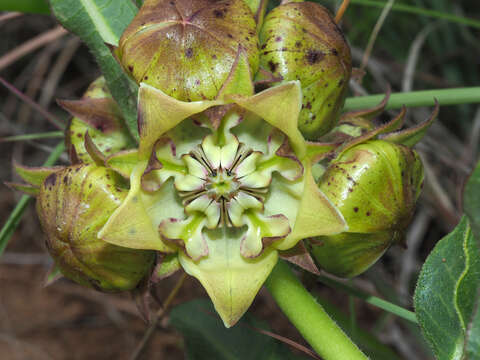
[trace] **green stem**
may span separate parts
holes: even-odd
[[[480,103],[480,87],[468,87],[466,88],[459,88],[432,90],[418,91],[403,93],[395,93],[390,96],[386,109],[396,109],[400,108],[404,105],[408,107],[431,106],[435,105],[435,99],[437,99],[440,105],[454,105],[470,103]],[[372,107],[380,103],[385,96],[384,93],[380,95],[376,95],[347,98],[344,107],[344,111],[364,109]]]
[[[10,215],[0,232],[0,255],[3,253],[13,233],[18,226],[22,216],[28,204],[31,199],[31,197],[27,195],[23,195]],[[65,147],[63,142],[59,143],[53,151],[49,156],[45,162],[43,166],[52,166],[59,158],[64,151]]]
[[[330,318],[321,305],[317,303],[310,293],[306,290],[284,261],[280,260],[270,275],[265,284],[279,306],[285,314],[299,331],[305,339],[320,356],[326,360],[345,360],[368,359],[334,321]]]

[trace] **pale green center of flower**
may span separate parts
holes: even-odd
[[[171,219],[161,222],[160,233],[165,240],[175,242],[185,248],[187,254],[194,259],[199,259],[208,254],[208,247],[204,239],[203,229],[213,230],[228,227],[245,228],[240,250],[242,256],[249,258],[258,256],[266,245],[289,234],[291,230],[289,219],[284,215],[275,213],[265,214],[265,202],[271,191],[273,172],[277,172],[286,179],[294,180],[302,174],[302,167],[296,160],[276,155],[286,138],[278,131],[273,132],[267,140],[268,148],[266,152],[255,151],[241,141],[229,131],[236,123],[232,121],[219,128],[218,133],[208,135],[188,153],[180,157],[184,170],[181,174],[176,173],[174,185],[183,202],[186,219]],[[158,172],[167,174],[169,170],[168,161],[161,158],[168,153],[168,147],[156,151],[163,168]]]
[[[228,201],[235,196],[237,192],[240,187],[239,181],[235,177],[229,170],[219,169],[214,171],[207,177],[206,184],[206,188],[208,196],[218,202],[224,199]]]
[[[268,192],[271,177],[255,180],[258,159],[261,157],[261,153],[252,151],[233,136],[228,146],[220,147],[213,145],[207,137],[204,141],[188,154],[182,157],[188,171],[188,175],[176,181],[176,185],[185,207],[187,213],[193,215],[201,212],[207,219],[207,227],[212,229],[219,226],[238,227],[244,224],[241,218],[243,213],[247,210],[261,211],[263,207],[264,194]]]

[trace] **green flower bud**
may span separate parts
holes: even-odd
[[[85,136],[87,132],[95,145],[105,156],[109,156],[126,149],[133,147],[134,143],[125,125],[125,121],[117,104],[113,99],[108,89],[104,78],[100,77],[90,85],[82,99],[76,101],[64,100],[58,101],[61,106],[70,113],[73,117],[66,132],[66,141],[72,155],[82,163],[92,163],[93,161],[89,155],[85,147]]]
[[[270,12],[267,16],[259,36],[261,45],[260,60],[260,67],[270,71],[273,75],[282,77],[283,81],[300,80],[303,94],[302,109],[298,122],[299,129],[306,138],[314,140],[326,133],[335,126],[342,108],[351,72],[351,58],[350,51],[341,31],[336,24],[327,10],[320,5],[308,2],[290,3],[279,6]]]
[[[117,186],[120,181],[119,176],[111,170],[93,165],[78,165],[69,167],[51,173],[45,180],[41,186],[37,201],[37,210],[43,230],[47,236],[47,248],[64,275],[80,284],[100,290],[113,291],[131,290],[136,287],[140,280],[146,275],[153,264],[155,256],[153,251],[135,250],[114,245],[104,242],[97,237],[97,233],[104,225],[115,209],[119,206],[126,196],[127,191]]]
[[[256,73],[258,66],[258,41],[254,16],[251,10],[243,0],[233,0],[212,2],[208,0],[189,1],[185,0],[146,0],[140,11],[121,37],[116,54],[127,72],[139,83],[144,82],[179,100],[194,101],[215,98],[227,79],[236,60],[240,47],[246,52],[251,72]]]
[[[403,234],[412,217],[416,201],[418,199],[423,181],[423,167],[418,154],[410,148],[381,140],[373,140],[348,149],[331,162],[319,182],[319,187],[340,211],[347,222],[348,230],[338,235],[317,237],[310,241],[313,256],[320,266],[328,272],[339,276],[350,277],[360,274],[375,262],[391,244],[403,241]]]

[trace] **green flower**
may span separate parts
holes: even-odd
[[[232,326],[247,309],[277,261],[278,254],[293,247],[304,238],[338,233],[346,229],[343,217],[316,186],[311,170],[312,152],[297,127],[302,98],[299,81],[289,82],[254,95],[246,57],[239,53],[237,63],[232,70],[220,100],[191,102],[182,102],[147,84],[140,84],[139,101],[139,113],[140,145],[138,150],[110,157],[107,162],[110,167],[128,177],[130,181],[130,190],[124,201],[110,218],[98,236],[106,242],[125,247],[156,250],[165,253],[176,253],[183,269],[202,283],[227,327]],[[250,89],[250,93],[238,94],[236,89]]]
[[[75,117],[67,134],[73,166],[49,169],[16,168],[29,185],[13,185],[18,189],[38,196],[38,213],[48,238],[49,249],[64,274],[82,284],[107,289],[132,289],[151,270],[155,250],[160,263],[153,276],[161,277],[181,268],[201,282],[227,327],[233,326],[248,308],[281,255],[307,268],[309,258],[302,241],[306,239],[318,263],[330,272],[351,276],[363,271],[397,238],[410,218],[421,179],[421,163],[412,150],[400,144],[412,146],[429,126],[394,132],[401,124],[401,116],[384,126],[376,127],[360,117],[371,115],[372,111],[344,115],[337,124],[351,70],[349,49],[339,30],[323,7],[310,3],[294,3],[281,5],[264,18],[266,1],[222,0],[218,1],[146,0],[136,17],[124,33],[115,52],[123,67],[139,84],[138,113],[139,145],[135,148],[117,107],[100,79],[94,83],[81,101],[60,102]],[[375,197],[372,183],[380,184],[384,174],[388,175],[388,205]],[[373,223],[357,218],[356,203],[369,210]],[[353,182],[359,186],[354,195],[348,195]],[[255,94],[264,84],[269,88]],[[272,62],[275,66],[264,72]]]

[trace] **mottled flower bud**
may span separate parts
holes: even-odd
[[[412,217],[416,201],[419,195],[423,181],[423,169],[421,161],[416,152],[407,147],[380,140],[374,140],[351,147],[332,161],[321,178],[319,184],[320,189],[342,213],[348,225],[348,231],[335,236],[321,236],[309,241],[314,258],[323,269],[338,276],[351,277],[360,274],[375,262],[391,244],[403,241],[403,234]]]
[[[104,78],[100,77],[90,85],[81,100],[59,100],[58,103],[73,116],[66,133],[66,141],[68,145],[70,153],[80,162],[89,163],[93,162],[85,147],[85,138],[87,131],[94,145],[106,156],[109,156],[123,150],[133,147],[134,142],[125,125],[125,121],[117,104],[113,99],[107,86]]]
[[[226,81],[236,60],[240,47],[246,52],[252,75],[258,69],[258,41],[254,16],[248,5],[242,0],[226,0],[222,1],[202,0],[195,1],[181,0],[146,0],[136,17],[121,37],[116,54],[127,72],[139,83],[146,83],[179,100],[190,101],[214,99]]]
[[[37,200],[37,210],[42,227],[47,236],[46,244],[49,251],[63,275],[83,285],[100,290],[113,291],[131,290],[136,287],[140,280],[146,275],[153,264],[155,255],[153,251],[136,250],[113,245],[101,240],[96,236],[113,212],[123,201],[128,191],[123,189],[118,186],[121,180],[117,174],[103,167],[98,167],[94,165],[78,165],[68,167],[52,173],[46,178],[41,187]]]
[[[315,3],[307,2],[298,3],[294,2],[279,6],[270,12],[267,16],[259,36],[261,45],[260,58],[260,67],[273,73],[274,76],[283,78],[283,81],[300,80],[303,94],[302,109],[298,121],[299,129],[306,138],[313,140],[326,133],[334,127],[338,119],[344,100],[351,72],[351,58],[350,51],[341,31],[325,8]]]

